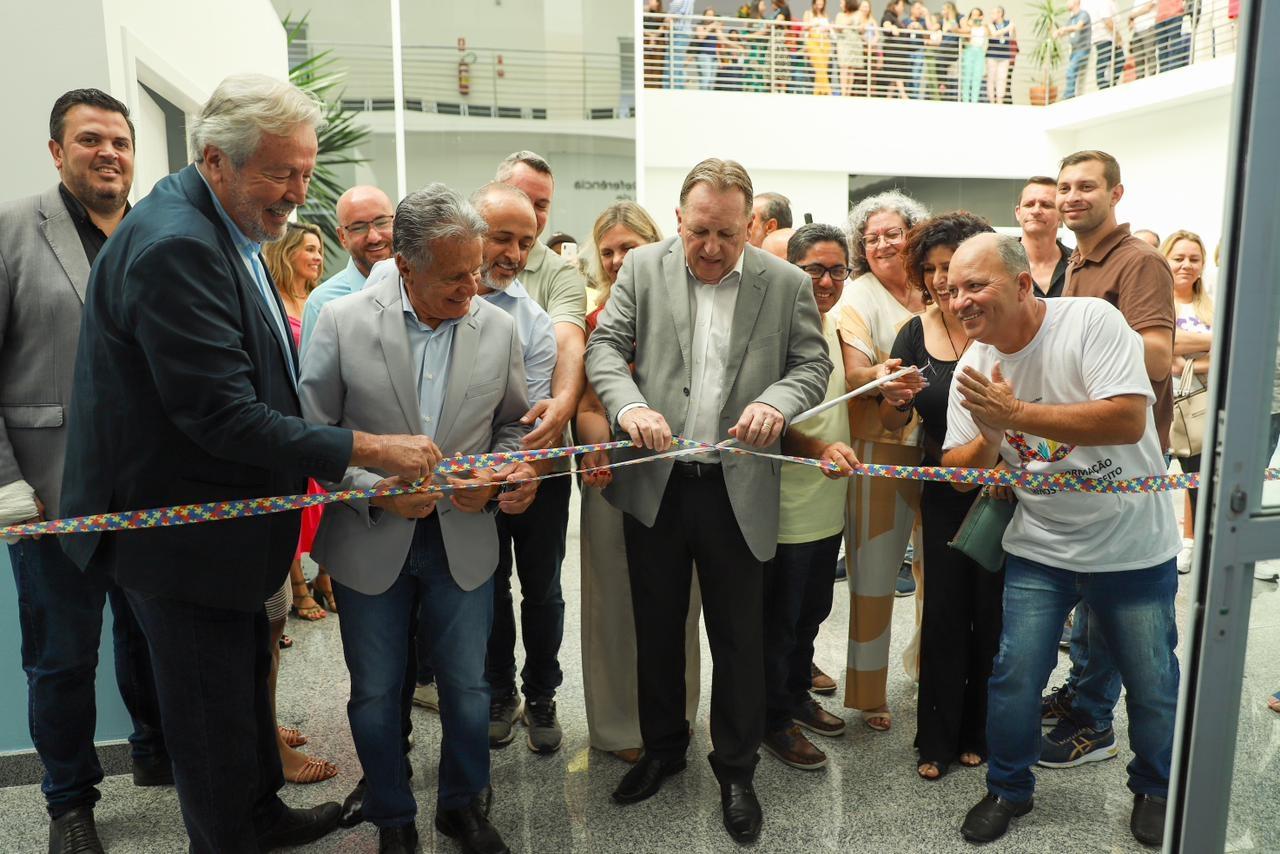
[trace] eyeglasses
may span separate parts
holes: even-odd
[[[851,272],[849,267],[842,265],[836,265],[829,268],[817,263],[806,265],[800,267],[815,283],[821,280],[825,275],[830,275],[832,282],[840,282],[846,280],[849,276]]]
[[[896,227],[877,233],[869,233],[863,235],[863,239],[866,246],[871,247],[877,246],[881,243],[896,243],[901,241],[905,237],[906,231],[904,228]]]
[[[380,231],[385,231],[393,225],[394,219],[393,214],[376,218],[370,222],[358,221],[341,227],[351,236],[361,236],[367,233],[371,227],[375,227]]]

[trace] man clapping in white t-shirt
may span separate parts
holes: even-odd
[[[1040,752],[1040,693],[1056,663],[1061,623],[1079,601],[1087,603],[1113,652],[1127,690],[1133,758],[1128,768],[1129,786],[1135,797],[1130,829],[1139,841],[1154,846],[1162,841],[1178,683],[1174,602],[1177,585],[1175,559],[1181,545],[1169,494],[1036,493],[1018,489],[1018,507],[1003,539],[1007,557],[1002,638],[989,685],[989,718],[987,796],[966,815],[961,834],[970,842],[988,842],[1003,836],[1013,818],[1030,812],[1035,781],[1031,769]],[[974,342],[958,363],[950,399],[943,465],[991,469],[1001,458],[1014,469],[1046,474],[1067,473],[1098,480],[1124,480],[1166,473],[1151,409],[1153,394],[1143,367],[1142,341],[1116,309],[1101,299],[1043,300],[1036,297],[1025,253],[1017,238],[987,233],[964,242],[952,258],[948,278],[953,309]]]

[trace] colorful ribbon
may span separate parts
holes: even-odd
[[[265,515],[326,504],[427,491],[445,493],[488,485],[454,485],[420,482],[401,486],[246,499],[121,512],[14,525],[0,529],[0,538],[120,531],[174,526]],[[853,471],[856,475],[986,486],[1009,486],[1036,493],[1079,492],[1098,494],[1143,494],[1198,487],[1199,474],[1161,475],[1110,481],[1099,480],[1074,472],[1052,474],[1010,470],[875,464],[861,464]],[[593,452],[635,447],[630,440],[511,452],[496,452],[454,456],[441,461],[434,473],[435,478],[512,463],[551,460]],[[579,471],[600,471],[649,462],[660,458],[712,451],[755,456],[837,472],[840,468],[830,461],[757,451],[726,444],[712,445],[677,436],[672,439],[675,450]],[[561,472],[508,482],[512,485],[572,474]],[[1280,468],[1266,469],[1266,480],[1280,480]]]

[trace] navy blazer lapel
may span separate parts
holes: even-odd
[[[726,392],[734,386],[747,346],[753,334],[766,292],[767,282],[764,276],[765,266],[751,256],[751,247],[743,247],[747,255],[745,259],[733,315],[729,346],[728,363],[731,374],[726,377]]]
[[[227,257],[237,282],[257,307],[271,335],[276,341],[286,359],[286,366],[290,373],[295,394],[297,390],[298,366],[297,352],[287,331],[287,316],[268,269],[260,254],[257,258],[262,265],[271,292],[286,328],[282,330],[274,318],[257,285],[246,268],[241,256],[213,202],[212,193],[195,165],[191,164],[178,173],[184,192],[194,207],[215,225],[221,248]],[[282,331],[286,337],[281,339]]]
[[[672,313],[678,342],[684,364],[686,381],[690,381],[691,375],[692,324],[690,316],[688,274],[681,240],[677,239],[672,245],[671,250],[662,262],[664,284],[667,294],[667,301]],[[637,282],[637,287],[641,286],[641,282]]]
[[[378,301],[381,306],[379,318],[379,341],[391,381],[391,385],[405,419],[408,434],[421,434],[422,419],[416,384],[416,367],[412,364],[398,284],[399,277],[391,281],[395,287],[383,283],[388,294],[378,294]]]
[[[40,230],[63,269],[82,304],[85,299],[85,291],[90,271],[90,266],[74,223],[56,186],[40,198],[40,213],[43,218],[39,224]]]
[[[446,448],[450,433],[463,402],[475,367],[479,346],[480,327],[476,315],[480,309],[478,303],[482,298],[473,295],[471,310],[455,327],[447,380],[447,387],[440,418],[440,428],[434,436],[437,446]]]

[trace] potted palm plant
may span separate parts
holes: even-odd
[[[1056,101],[1059,93],[1055,81],[1058,72],[1067,57],[1065,46],[1056,34],[1068,9],[1058,0],[1036,0],[1027,8],[1032,17],[1032,28],[1036,43],[1030,58],[1033,69],[1033,84],[1030,88],[1030,104],[1044,106]]]

